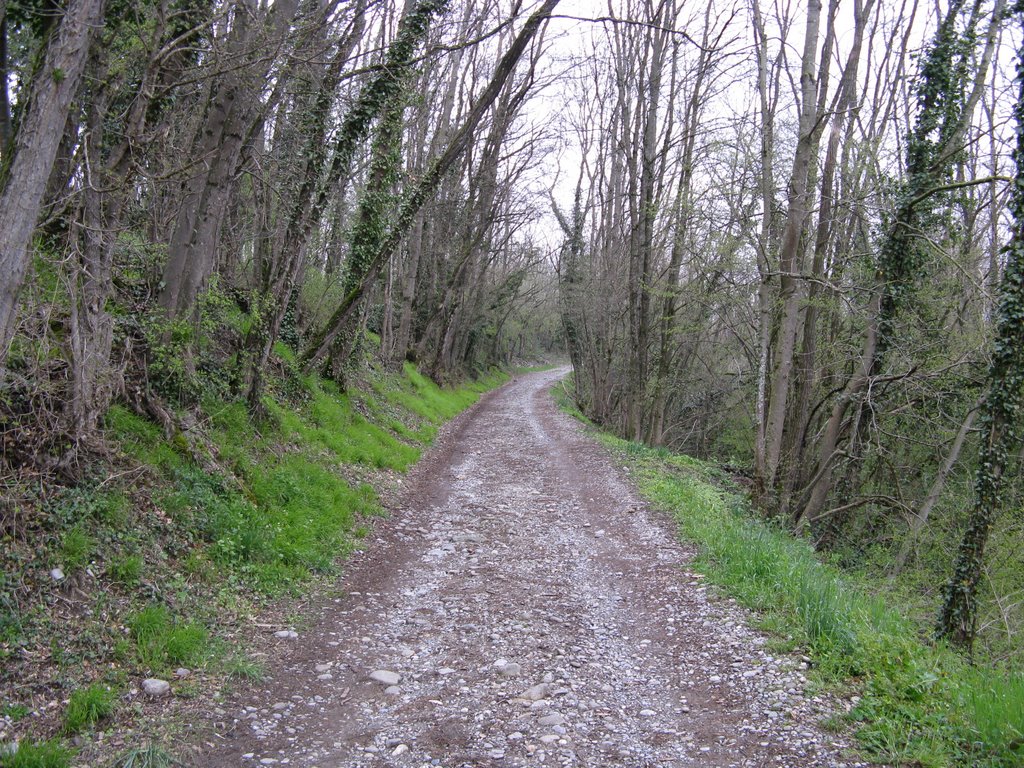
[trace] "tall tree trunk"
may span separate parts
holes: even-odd
[[[377,277],[383,264],[406,235],[416,214],[430,196],[434,194],[442,179],[462,156],[469,144],[476,127],[499,95],[527,46],[558,4],[559,0],[545,0],[542,6],[529,18],[498,65],[490,81],[449,143],[445,151],[432,165],[411,191],[406,194],[387,231],[380,235],[377,246],[364,263],[365,270],[353,283],[354,287],[347,292],[341,304],[324,326],[317,331],[302,356],[303,366],[308,369],[322,360],[351,317],[358,304]]]
[[[191,309],[200,291],[216,265],[221,229],[235,190],[239,166],[247,140],[256,134],[270,105],[259,98],[276,56],[260,46],[262,35],[268,35],[271,49],[282,41],[298,8],[298,0],[277,1],[270,10],[261,13],[256,0],[234,0],[235,13],[226,46],[229,55],[256,60],[235,65],[211,86],[208,110],[195,147],[195,155],[203,159],[202,170],[187,181],[184,196],[169,245],[159,304],[168,319],[178,318]]]
[[[421,257],[425,235],[426,224],[425,217],[421,214],[417,216],[408,240],[408,255],[405,266],[405,271],[401,281],[401,298],[398,329],[396,333],[395,345],[391,357],[393,363],[399,367],[409,354],[412,332],[413,312],[417,289]]]
[[[658,119],[664,52],[666,41],[664,31],[658,30],[651,33],[651,56],[647,71],[646,108],[641,119],[637,114],[640,127],[640,170],[633,217],[635,223],[630,234],[628,289],[629,293],[629,327],[627,377],[626,433],[629,439],[640,440],[642,435],[649,357],[651,270],[655,214],[655,191],[658,180]],[[652,20],[654,26],[661,26],[664,6],[661,5]]]
[[[7,0],[0,0],[0,164],[6,164],[6,158],[13,136],[13,132],[9,92],[9,72],[8,43]]]
[[[773,356],[774,369],[771,377],[765,428],[764,476],[759,480],[766,489],[773,489],[782,453],[784,430],[794,368],[794,358],[800,327],[802,295],[801,286],[803,242],[814,192],[809,187],[810,168],[821,125],[818,116],[818,85],[816,77],[816,62],[822,0],[811,0],[808,4],[800,80],[801,88],[801,104],[798,131],[798,140],[789,184],[787,217],[780,248],[779,261],[779,301],[782,309]]]
[[[822,171],[820,202],[800,351],[796,361],[797,380],[792,423],[786,434],[789,438],[787,474],[778,509],[785,516],[790,516],[790,501],[803,476],[805,440],[810,418],[812,398],[817,378],[818,319],[820,314],[820,301],[828,251],[833,238],[840,140],[844,138],[845,126],[855,123],[851,118],[857,107],[857,78],[864,34],[874,1],[856,0],[854,10],[854,37],[841,78],[834,108]],[[829,36],[833,30],[835,3],[830,8]],[[823,85],[819,94],[824,95]]]
[[[76,252],[71,288],[69,358],[73,387],[68,402],[72,440],[77,444],[89,438],[113,397],[116,386],[110,360],[113,342],[113,319],[107,311],[106,304],[112,292],[113,248],[105,210],[108,194],[117,195],[118,191],[106,192],[105,187],[110,180],[100,162],[104,135],[103,122],[106,117],[108,95],[102,84],[92,96],[84,140],[88,150],[83,170],[84,186],[81,193],[80,212],[71,236]],[[95,82],[104,83],[106,72],[105,62],[99,61],[92,74]]]
[[[755,400],[755,444],[754,448],[755,478],[755,496],[761,498],[766,492],[765,479],[767,475],[767,431],[768,379],[771,360],[771,265],[769,257],[773,238],[775,197],[772,159],[774,155],[774,111],[777,100],[777,81],[775,85],[776,94],[773,99],[769,91],[768,39],[758,0],[752,0],[751,12],[754,30],[760,121],[759,174],[761,205],[760,229],[757,241],[757,257],[759,284],[757,296],[758,314],[758,355]]]
[[[705,93],[705,86],[715,64],[714,52],[726,28],[725,24],[713,42],[711,38],[712,8],[709,3],[705,12],[703,29],[694,80],[683,116],[683,145],[680,155],[681,168],[676,194],[676,230],[673,237],[660,316],[660,343],[654,382],[648,438],[651,445],[662,445],[664,437],[666,412],[669,392],[669,377],[672,366],[676,331],[676,317],[680,295],[679,285],[683,254],[686,249],[692,210],[692,184],[695,162],[694,156]]]
[[[1017,61],[1018,96],[1014,111],[1017,141],[1014,152],[1016,171],[1009,207],[1013,216],[1013,235],[1007,250],[1006,265],[1000,283],[1000,295],[993,349],[987,377],[987,394],[979,412],[982,438],[975,484],[975,498],[957,554],[938,621],[937,635],[970,652],[977,632],[977,593],[985,562],[985,549],[1002,504],[1000,493],[1007,464],[1019,445],[1024,397],[1024,44],[1022,42]]]
[[[102,22],[104,0],[69,0],[66,10],[46,46],[41,65],[26,87],[28,96],[9,157],[0,158],[0,268],[4,279],[0,283],[0,380],[4,375],[6,358],[16,327],[18,298],[25,280],[31,258],[29,246],[72,101],[77,93],[89,52],[92,36]]]
[[[817,469],[795,522],[797,530],[802,530],[812,521],[820,518],[831,489],[835,464],[840,455],[838,448],[850,407],[860,402],[872,379],[880,373],[888,349],[891,344],[898,310],[907,300],[920,277],[921,264],[918,237],[920,223],[932,204],[936,188],[947,178],[984,87],[1006,1],[997,0],[987,30],[985,46],[973,78],[973,87],[959,110],[949,110],[946,105],[965,86],[966,64],[956,58],[970,56],[963,49],[963,40],[973,38],[979,4],[975,6],[966,30],[958,33],[956,25],[966,0],[956,0],[948,10],[922,63],[922,76],[918,94],[921,109],[907,142],[907,181],[893,221],[880,247],[876,273],[877,288],[868,307],[868,324],[860,359],[833,407],[819,445]]]
[[[557,270],[560,315],[574,377],[574,397],[585,413],[583,381],[584,376],[585,324],[583,309],[584,296],[583,273],[585,212],[581,201],[582,189],[578,183],[575,195],[573,208],[570,216],[566,216],[553,204],[553,210],[565,237],[559,256]]]

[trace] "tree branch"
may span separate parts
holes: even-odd
[[[461,157],[468,147],[475,129],[500,93],[530,41],[560,0],[545,0],[544,4],[530,17],[497,66],[490,82],[443,153],[432,165],[412,191],[407,194],[396,215],[392,226],[382,238],[374,256],[368,262],[366,271],[357,284],[347,295],[325,326],[315,335],[301,358],[304,369],[309,370],[322,359],[353,313],[358,303],[378,276],[381,268],[405,235],[414,217],[425,202],[436,190],[441,181]]]

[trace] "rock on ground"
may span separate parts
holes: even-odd
[[[165,696],[169,694],[171,689],[170,684],[162,679],[152,678],[148,678],[142,681],[143,692],[148,696],[156,698]]]

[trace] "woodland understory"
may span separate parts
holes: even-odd
[[[569,356],[575,405],[589,420],[629,440],[717,462],[747,486],[758,514],[772,526],[809,540],[824,559],[888,585],[930,642],[948,643],[983,666],[1022,672],[1024,617],[1021,396],[1024,385],[1024,189],[1023,8],[1004,0],[820,0],[791,4],[746,0],[611,0],[606,4],[566,0],[345,0],[0,0],[0,543],[63,547],[87,504],[61,502],[134,470],[131,446],[153,459],[157,434],[178,457],[168,465],[176,483],[193,469],[230,478],[228,491],[260,504],[223,435],[255,439],[288,423],[283,404],[320,407],[324,391],[355,402],[377,377],[430,393],[411,365],[439,384],[454,384],[529,360]],[[24,589],[8,574],[0,585],[0,639],[5,654],[17,654]],[[418,427],[393,419],[391,430],[403,440]]]

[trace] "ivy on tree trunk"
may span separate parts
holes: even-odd
[[[356,278],[356,274],[350,270],[346,278],[346,285],[353,285],[331,317],[312,337],[301,358],[302,366],[309,371],[324,358],[351,317],[362,298],[379,275],[381,267],[408,232],[415,216],[423,205],[436,191],[442,179],[462,156],[468,147],[478,124],[497,98],[526,48],[540,27],[548,18],[560,0],[547,0],[532,14],[498,64],[490,81],[475,103],[441,155],[433,163],[416,185],[406,193],[390,219],[390,226],[380,234],[371,253],[367,244],[367,257],[361,261],[366,270]]]
[[[1018,53],[1017,73],[1019,90],[1014,112],[1017,142],[1014,153],[1016,173],[1009,206],[1013,217],[1013,232],[1006,250],[1006,263],[1000,286],[995,338],[987,378],[987,395],[981,407],[980,423],[983,436],[975,482],[975,497],[964,536],[959,548],[951,577],[945,588],[944,600],[937,627],[938,636],[965,650],[972,649],[977,627],[977,592],[984,565],[985,548],[1001,507],[1000,493],[1009,455],[1019,444],[1022,396],[1024,388],[1024,43]]]

